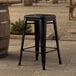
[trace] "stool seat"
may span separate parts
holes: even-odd
[[[35,21],[39,19],[44,18],[46,22],[47,21],[55,20],[56,16],[55,15],[45,14],[30,14],[32,15],[28,15],[24,16],[25,19],[26,17],[28,21],[34,21],[35,19]]]
[[[34,21],[33,25],[34,23],[35,35],[35,52],[36,60],[38,60],[39,52],[39,47],[41,47],[41,56],[42,66],[43,70],[45,70],[46,60],[46,31],[47,27],[46,26],[48,21],[52,21],[52,23],[54,28],[56,43],[56,47],[54,48],[53,49],[57,51],[59,62],[60,65],[62,63],[61,60],[60,52],[59,47],[58,37],[57,28],[56,20],[56,16],[51,14],[31,14],[29,15],[25,15],[24,18],[24,23],[23,32],[21,45],[20,56],[19,61],[19,65],[21,65],[22,55],[23,51],[26,51],[26,48],[24,48],[24,41],[26,33],[26,25],[27,25],[29,21]],[[40,46],[39,44],[40,42]]]

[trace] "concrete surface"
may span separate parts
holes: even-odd
[[[60,66],[58,63],[57,52],[55,52],[57,51],[53,52],[47,54],[46,69],[45,71],[42,70],[41,61],[41,56],[39,56],[39,60],[37,61],[35,61],[35,58],[34,53],[30,53],[24,52],[23,54],[22,65],[20,66],[18,66],[19,55],[20,51],[20,46],[21,40],[19,39],[10,39],[9,52],[8,50],[9,55],[7,57],[3,58],[0,59],[0,75],[3,76],[76,76],[76,41],[72,42],[74,41],[59,41],[60,45],[60,50],[62,59],[62,63]],[[26,47],[34,45],[34,40],[30,39],[31,40],[27,39],[25,42],[25,45]],[[47,46],[50,46],[55,47],[55,41],[47,40]],[[29,49],[32,51],[34,51],[34,49]],[[46,49],[49,50],[51,49]]]

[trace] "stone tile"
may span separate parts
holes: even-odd
[[[30,70],[32,71],[28,70],[13,70],[9,69],[11,70],[5,69],[1,70],[0,71],[0,75],[3,76],[34,76],[34,71]]]

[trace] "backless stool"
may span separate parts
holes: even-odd
[[[56,20],[56,16],[55,15],[47,14],[30,14],[32,15],[28,15],[24,16],[24,22],[23,33],[22,37],[21,50],[20,54],[19,63],[18,65],[21,65],[22,55],[23,51],[26,51],[27,48],[24,48],[24,40],[26,32],[25,33],[26,29],[26,25],[28,24],[28,21],[33,21],[34,22],[35,30],[35,47],[34,45],[35,49],[36,60],[38,60],[38,57],[40,52],[39,51],[39,47],[41,47],[41,54],[42,66],[43,70],[45,70],[46,58],[46,52],[47,54],[46,49],[46,26],[48,21],[53,21],[51,23],[53,24],[55,33],[56,45],[56,47],[52,49],[55,49],[56,50],[58,55],[59,63],[60,65],[62,63],[61,60],[59,48],[58,36],[57,29]],[[40,46],[39,44],[40,41]],[[29,46],[28,48],[30,48]]]

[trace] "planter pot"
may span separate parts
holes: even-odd
[[[6,5],[0,5],[0,57],[4,57],[8,55],[8,49],[9,43],[10,33],[10,29],[9,16],[8,6]]]

